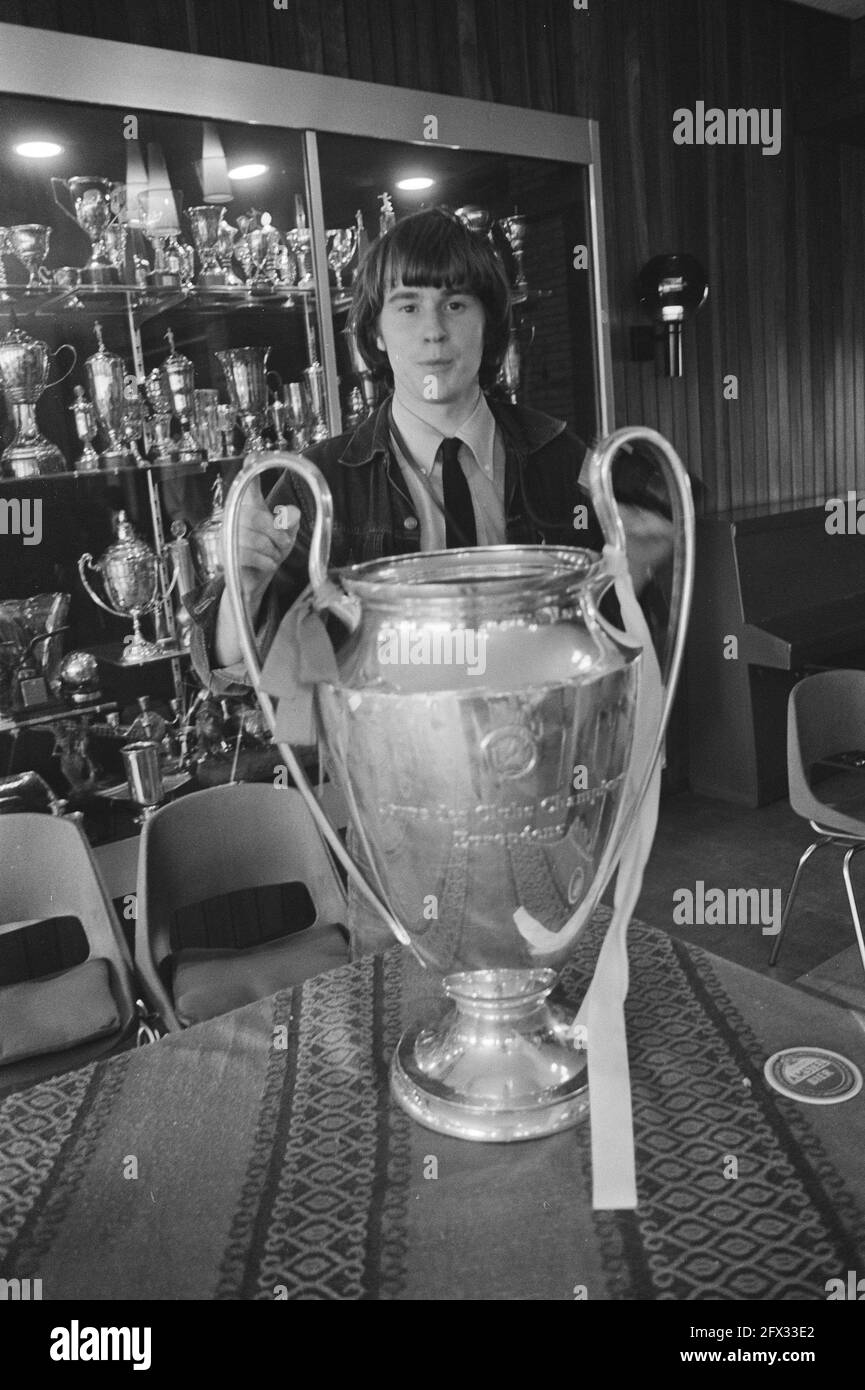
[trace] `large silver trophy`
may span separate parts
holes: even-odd
[[[116,262],[116,245],[106,240],[106,230],[116,218],[122,186],[102,177],[76,176],[67,179],[51,178],[55,201],[64,213],[78,224],[90,240],[92,249],[90,261],[81,271],[81,284],[94,286],[118,285],[121,279]]]
[[[24,331],[15,327],[0,342],[0,383],[13,416],[16,429],[15,436],[0,457],[0,469],[19,479],[66,471],[67,464],[62,451],[40,432],[36,417],[36,405],[46,387],[59,385],[74,367],[77,357],[75,349],[69,344],[63,344],[52,353],[45,342],[33,338]],[[49,384],[47,380],[52,360],[64,347],[73,353],[72,363],[64,376]]]
[[[588,1106],[586,1041],[569,1007],[549,999],[559,972],[618,864],[658,760],[683,650],[693,571],[693,511],[686,472],[668,442],[651,430],[620,430],[594,452],[589,468],[592,499],[607,543],[604,554],[558,546],[503,546],[406,555],[356,565],[327,576],[333,507],[329,488],[313,463],[294,454],[273,454],[240,473],[226,503],[226,581],[248,670],[271,728],[280,741],[279,715],[265,690],[240,584],[238,544],[240,500],[262,472],[282,464],[309,486],[317,506],[309,560],[311,588],[307,622],[326,612],[342,621],[349,635],[311,689],[314,722],[327,764],[348,805],[357,860],[347,852],[319,806],[287,741],[279,749],[324,838],[362,896],[422,963],[441,978],[447,1003],[403,1035],[391,1064],[391,1086],[401,1106],[427,1127],[477,1141],[517,1140],[552,1133],[584,1118]],[[612,459],[620,447],[636,440],[658,457],[671,491],[677,539],[664,701],[653,657],[600,616],[598,602],[615,578],[618,593],[626,575],[625,537],[611,487]],[[657,713],[651,701],[650,671],[656,671]]]
[[[81,581],[93,602],[111,615],[133,619],[133,633],[124,640],[123,664],[134,665],[164,655],[160,647],[144,638],[141,628],[141,620],[144,615],[155,610],[161,599],[160,568],[158,557],[148,545],[137,536],[124,511],[119,511],[116,521],[116,540],[96,563],[89,552],[81,556],[78,565]],[[90,585],[85,571],[89,568],[100,572],[105,590],[110,602],[106,603]],[[176,579],[172,580],[164,592],[167,598]]]

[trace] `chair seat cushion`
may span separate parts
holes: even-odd
[[[110,964],[105,958],[95,957],[56,975],[36,980],[20,982],[0,988],[0,1064],[7,1064],[28,1058],[65,1050],[117,1031],[120,1027],[120,1015],[111,987]]]
[[[342,930],[336,925],[317,925],[285,937],[242,950],[195,948],[181,950],[172,956],[173,974],[172,992],[177,1015],[184,1026],[206,1020],[300,983],[314,975],[348,963],[348,947]]]

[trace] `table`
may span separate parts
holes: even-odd
[[[632,980],[628,1008],[640,1204],[637,1211],[592,1212],[588,1125],[538,1141],[485,1145],[447,1138],[415,1125],[389,1100],[386,1063],[400,1031],[435,986],[399,948],[316,977],[301,986],[144,1048],[33,1087],[0,1106],[0,1277],[42,1278],[42,1299],[182,1299],[691,1300],[826,1300],[826,1281],[865,1271],[865,1093],[834,1107],[805,1105],[777,1094],[763,1081],[763,1060],[779,1047],[807,1043],[837,1050],[865,1069],[865,1031],[856,1016],[634,923],[629,934]],[[606,925],[603,911],[583,936],[563,978],[568,994],[581,996]]]

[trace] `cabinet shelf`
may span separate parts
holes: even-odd
[[[316,288],[315,283],[302,286],[275,286],[262,293],[250,290],[243,286],[218,289],[163,287],[143,287],[132,285],[98,286],[82,286],[60,290],[46,285],[44,291],[28,292],[23,286],[9,285],[5,289],[10,300],[0,304],[0,314],[13,310],[18,318],[70,316],[78,318],[96,313],[108,317],[135,313],[145,320],[176,309],[188,308],[194,312],[215,313],[243,310],[301,310],[305,303],[315,304]],[[334,300],[334,309],[349,307],[350,295]]]
[[[236,454],[198,461],[177,461],[170,463],[127,464],[118,467],[83,470],[69,469],[61,472],[41,474],[25,478],[13,477],[0,478],[0,489],[19,485],[30,488],[36,483],[90,479],[102,479],[110,481],[124,475],[153,473],[158,478],[181,478],[205,473],[212,466],[236,465],[239,469],[244,455]]]

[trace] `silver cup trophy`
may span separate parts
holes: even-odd
[[[266,377],[266,367],[271,348],[246,346],[214,353],[223,371],[231,405],[239,416],[246,435],[246,454],[264,450],[266,446],[261,433],[268,404],[268,391]]]
[[[104,467],[110,470],[119,468],[133,461],[122,438],[125,406],[124,394],[126,373],[123,358],[109,351],[105,347],[101,324],[97,321],[93,326],[98,346],[97,351],[88,358],[85,363],[92,402],[100,425],[108,441],[108,446],[99,455]]]
[[[112,615],[132,619],[134,632],[124,640],[123,663],[129,666],[162,656],[162,648],[144,638],[141,628],[141,617],[157,609],[161,596],[159,560],[151,548],[137,536],[124,511],[119,511],[116,521],[116,540],[95,563],[90,553],[83,554],[78,561],[79,574],[85,589],[94,603]],[[88,568],[99,572],[110,603],[105,602],[90,585],[86,572]],[[176,575],[164,592],[167,598],[175,582]]]
[[[26,289],[28,293],[39,293],[51,284],[51,277],[43,266],[49,247],[51,228],[40,224],[19,224],[8,228],[8,243],[15,256],[22,262],[28,272],[29,277]]]
[[[15,436],[0,457],[0,468],[13,477],[26,478],[66,471],[66,460],[61,450],[40,432],[36,417],[36,405],[46,387],[59,385],[74,367],[77,357],[75,349],[69,344],[63,344],[52,353],[45,342],[34,339],[21,329],[13,328],[0,342],[0,381],[16,427]],[[73,355],[73,361],[64,376],[49,384],[47,380],[52,360],[65,346]]]
[[[194,430],[195,414],[195,382],[194,365],[190,359],[177,351],[173,331],[169,328],[165,335],[171,350],[162,367],[176,414],[180,420],[181,434],[176,446],[180,462],[193,462],[202,460],[202,451]]]
[[[332,518],[331,492],[315,464],[294,454],[277,454],[242,471],[226,503],[226,580],[246,665],[281,753],[323,836],[364,900],[442,984],[446,1000],[402,1036],[391,1065],[391,1088],[402,1107],[429,1128],[476,1141],[517,1140],[548,1134],[574,1124],[588,1113],[587,1053],[571,1008],[548,997],[578,936],[614,872],[658,760],[683,650],[693,568],[693,511],[686,472],[668,442],[651,430],[621,430],[596,450],[590,464],[591,495],[607,544],[603,555],[570,547],[514,545],[390,557],[327,574]],[[309,558],[312,609],[340,618],[349,635],[310,689],[314,725],[330,771],[348,805],[357,857],[350,855],[326,819],[281,729],[272,699],[262,687],[253,634],[241,597],[238,542],[240,501],[259,473],[282,464],[309,486],[317,508]],[[621,446],[636,440],[657,456],[670,487],[677,538],[665,698],[638,750],[633,729],[651,707],[640,644],[600,618],[598,600],[626,567],[625,538],[611,488],[611,460]]]
[[[108,286],[120,284],[120,277],[116,262],[116,245],[106,239],[106,229],[115,220],[122,186],[102,177],[76,176],[66,179],[52,178],[51,182],[56,203],[67,216],[74,220],[91,240],[91,259],[81,271],[81,284],[94,286]]]

